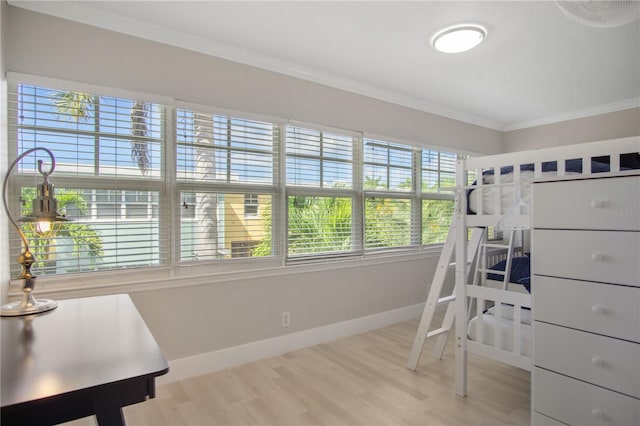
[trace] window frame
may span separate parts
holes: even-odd
[[[158,210],[158,227],[169,234],[163,242],[169,260],[161,265],[137,268],[133,271],[116,269],[100,272],[74,274],[45,276],[40,278],[59,289],[70,288],[81,285],[116,287],[115,281],[124,278],[122,285],[133,284],[139,289],[154,288],[157,278],[206,277],[214,274],[237,274],[240,264],[243,270],[250,266],[244,276],[269,268],[285,268],[289,266],[322,262],[323,268],[341,267],[339,263],[327,261],[365,261],[370,256],[377,263],[387,255],[391,262],[396,254],[422,255],[439,252],[440,244],[424,246],[415,240],[407,247],[378,249],[365,249],[364,236],[365,223],[364,210],[365,196],[374,194],[392,198],[410,198],[416,207],[412,208],[412,229],[421,219],[422,199],[453,199],[453,193],[422,193],[421,188],[421,170],[420,154],[424,148],[442,152],[455,152],[438,148],[427,148],[414,142],[404,143],[411,147],[413,159],[411,192],[364,191],[364,133],[277,118],[181,101],[170,98],[89,84],[85,84],[16,73],[7,73],[8,85],[23,84],[89,93],[101,96],[141,99],[163,105],[165,109],[164,146],[161,161],[162,179],[117,179],[127,187],[117,187],[121,191],[157,191],[160,206],[166,206]],[[273,163],[273,184],[262,186],[230,183],[224,186],[216,184],[210,185],[181,182],[177,177],[177,162],[176,113],[177,109],[190,109],[205,113],[226,115],[248,120],[268,121],[279,128],[279,135],[275,151],[278,157]],[[228,259],[221,261],[203,261],[187,265],[179,260],[180,242],[180,192],[200,190],[240,193],[271,193],[273,197],[272,210],[272,257]],[[289,259],[287,255],[287,197],[297,195],[350,197],[352,201],[352,231],[353,249],[347,254],[333,253]],[[286,184],[286,129],[290,124],[340,135],[355,135],[352,164],[352,187],[348,189],[296,187]],[[20,176],[15,172],[12,176],[8,195],[12,212],[16,214],[17,187],[33,183],[33,176]],[[84,178],[88,189],[111,189],[110,178]],[[15,130],[16,124],[8,120],[9,134],[6,149],[10,152],[16,152]],[[50,180],[58,187],[63,188],[74,179],[55,173]],[[10,254],[16,252],[15,245],[11,245]],[[17,282],[12,282],[12,289],[18,288]],[[217,265],[215,270],[210,269],[211,264]],[[9,265],[14,261],[4,259]],[[381,139],[375,135],[370,138]]]
[[[363,212],[359,202],[361,198],[361,188],[362,182],[360,170],[361,160],[362,134],[346,130],[300,122],[288,122],[285,130],[281,133],[285,138],[283,145],[284,153],[283,182],[285,213],[284,218],[286,222],[284,239],[285,241],[284,248],[285,265],[292,265],[300,263],[333,260],[345,260],[363,257],[363,238],[361,230],[363,225]],[[289,212],[288,203],[289,197],[298,197],[323,197],[350,198],[352,207],[351,220],[351,250],[345,251],[322,252],[314,254],[289,254]],[[348,137],[352,138],[351,159],[351,187],[339,188],[325,186],[320,172],[319,186],[305,185],[290,185],[286,178],[288,154],[286,150],[286,137],[290,128],[299,128],[306,130],[319,132],[321,144],[323,144],[325,133],[335,136]],[[319,147],[320,155],[315,157],[322,163],[326,158],[322,156],[323,148]],[[334,161],[330,156],[327,161]],[[312,157],[307,154],[303,157]]]

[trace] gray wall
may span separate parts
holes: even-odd
[[[5,41],[5,64],[6,70],[172,97],[187,101],[355,130],[433,145],[447,146],[474,152],[497,153],[502,150],[502,137],[500,132],[452,120],[255,68],[7,6],[4,11],[7,19],[3,29]],[[292,273],[288,268],[276,277],[225,282],[218,277],[209,284],[190,286],[188,279],[178,280],[179,288],[132,292],[133,299],[166,355],[171,360],[413,305],[424,302],[437,258],[426,256],[382,264],[364,264],[356,262],[347,268],[321,270],[305,273]],[[291,311],[292,325],[284,330],[281,326],[281,311]],[[47,296],[46,289],[41,289],[41,297]],[[55,292],[51,297],[64,298]],[[4,263],[1,270],[9,270]]]
[[[554,146],[574,144],[620,138],[640,135],[640,107],[598,115],[512,131],[504,132],[504,146],[505,152],[514,152]]]
[[[424,302],[428,292],[428,286],[438,258],[426,259],[278,276],[137,293],[132,293],[133,300],[168,358],[174,359],[225,348],[361,317]],[[285,311],[291,312],[291,327],[281,328],[281,313]]]

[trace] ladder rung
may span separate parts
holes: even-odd
[[[447,265],[450,267],[454,267],[456,266],[456,262],[451,262]],[[468,266],[469,265],[473,262],[470,260],[469,260],[466,262]]]
[[[478,271],[488,273],[500,275],[506,275],[506,272],[502,270],[487,269],[483,268],[478,268]]]
[[[490,243],[486,243],[482,244],[483,247],[494,248],[498,248],[507,249],[511,246],[508,244]]]
[[[447,303],[455,300],[455,295],[449,295],[451,296],[447,296],[439,298],[437,301],[438,304],[445,303]]]
[[[449,331],[449,329],[442,327],[441,328],[435,329],[427,333],[426,337],[428,338],[431,337],[438,335],[443,334]]]

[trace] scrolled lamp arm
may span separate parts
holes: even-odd
[[[28,221],[32,222],[41,219],[58,222],[68,220],[57,214],[57,202],[53,196],[54,188],[48,181],[48,177],[55,171],[55,157],[49,149],[41,147],[36,147],[25,151],[11,163],[4,178],[3,187],[3,205],[9,220],[20,236],[25,249],[17,259],[23,268],[21,274],[18,278],[23,280],[22,297],[21,301],[9,303],[2,306],[0,312],[1,316],[10,316],[29,315],[48,311],[57,308],[57,302],[47,299],[35,299],[32,293],[36,283],[36,278],[31,272],[31,267],[36,260],[34,255],[30,252],[28,239],[17,222],[12,215],[8,206],[7,195],[9,178],[20,161],[27,156],[38,151],[43,151],[50,157],[51,165],[48,171],[43,171],[43,160],[38,160],[38,172],[44,177],[44,182],[37,187],[38,205],[34,202],[32,206],[32,213],[29,217],[23,218],[19,221]]]

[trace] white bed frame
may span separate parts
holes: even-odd
[[[531,225],[530,209],[524,209],[519,206],[515,196],[511,206],[504,206],[501,197],[495,197],[494,214],[482,214],[482,200],[476,215],[467,214],[467,190],[472,189],[477,191],[494,190],[499,194],[510,185],[516,195],[521,181],[520,164],[534,164],[533,178],[541,181],[547,178],[542,172],[542,163],[557,161],[557,170],[553,178],[569,175],[565,169],[566,160],[582,159],[581,177],[636,174],[639,170],[620,171],[620,154],[640,153],[640,137],[620,139],[489,156],[458,160],[456,182],[465,184],[456,187],[456,206],[454,217],[456,237],[455,248],[455,304],[455,392],[462,397],[467,395],[467,353],[473,353],[531,371],[531,358],[520,354],[522,329],[520,318],[520,308],[531,308],[531,295],[523,293],[477,285],[468,282],[468,228],[500,226],[504,230],[529,229]],[[469,339],[467,333],[469,317],[477,316],[481,324],[485,300],[495,304],[495,329],[493,342],[483,343]],[[504,321],[508,321],[513,328],[512,352],[502,348],[500,328]],[[591,157],[610,156],[610,168],[608,172],[594,173],[591,169]],[[513,165],[513,178],[511,183],[502,183],[500,168]],[[514,305],[514,321],[502,318],[502,303]],[[494,183],[488,184],[479,178],[474,185],[468,183],[484,175],[483,171],[494,169]],[[531,185],[526,185],[524,190],[531,191]],[[470,315],[469,306],[476,307]],[[570,175],[575,178],[576,173]]]

